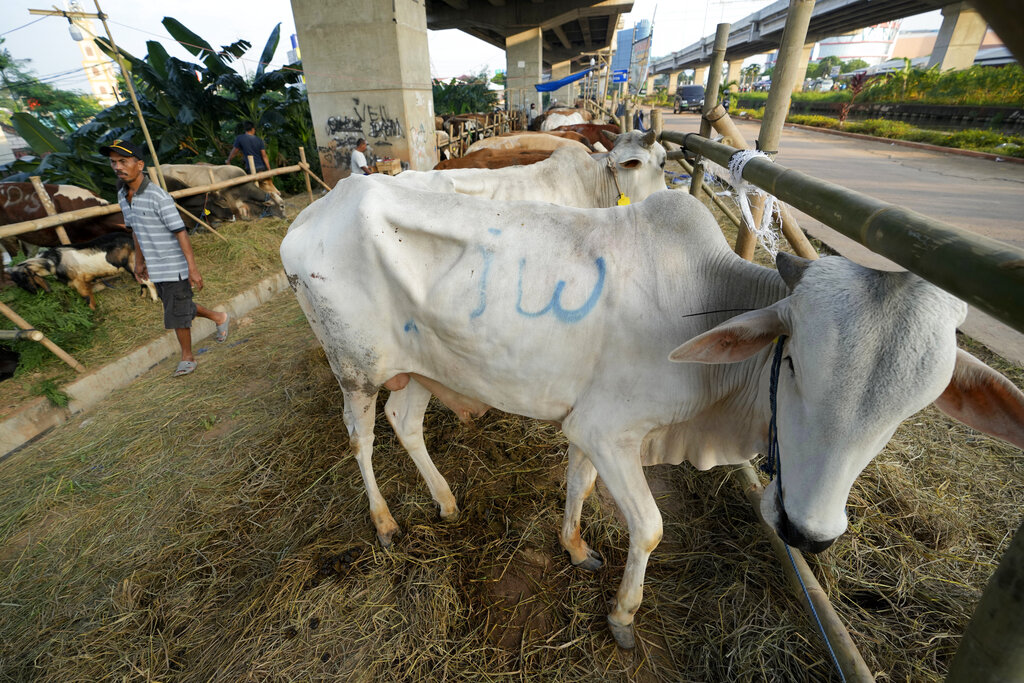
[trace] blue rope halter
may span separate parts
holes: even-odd
[[[787,339],[787,335],[781,335],[777,338],[770,372],[769,395],[771,413],[768,434],[769,443],[767,457],[761,468],[772,479],[779,478],[775,491],[777,505],[781,516],[785,515],[782,492],[780,451],[778,441],[777,418],[777,399],[778,383],[784,345]],[[805,585],[796,566],[789,544],[784,542],[787,553],[819,630],[823,638],[841,680],[845,683],[846,680],[837,658]]]

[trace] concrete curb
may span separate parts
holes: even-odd
[[[109,364],[89,372],[62,388],[71,400],[66,408],[56,406],[43,396],[34,400],[0,423],[0,461],[50,429],[65,422],[75,415],[90,409],[117,389],[127,386],[140,376],[180,350],[172,331]],[[225,305],[218,306],[215,310],[225,310],[233,317],[239,317],[258,307],[287,287],[287,279],[283,271],[260,282],[250,289],[235,296]],[[215,323],[206,319],[197,319],[193,325],[193,344],[215,333]]]

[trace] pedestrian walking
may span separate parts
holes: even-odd
[[[135,276],[138,281],[148,279],[152,281],[163,304],[165,329],[174,329],[181,352],[181,357],[173,376],[182,376],[192,373],[197,367],[191,344],[191,324],[196,315],[211,319],[216,325],[216,340],[223,343],[228,337],[229,314],[204,308],[193,301],[193,288],[197,293],[203,289],[203,279],[196,264],[188,233],[171,197],[165,190],[149,181],[144,172],[145,163],[142,148],[128,141],[119,139],[107,146],[100,147],[99,152],[109,158],[111,167],[118,179],[118,199],[126,226],[132,230],[135,248]]]

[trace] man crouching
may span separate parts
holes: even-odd
[[[165,328],[174,330],[181,349],[181,358],[173,376],[189,375],[197,366],[191,347],[191,324],[196,315],[210,319],[217,324],[216,340],[221,343],[227,339],[229,314],[208,309],[193,302],[193,287],[197,292],[203,289],[203,280],[196,265],[189,237],[172,197],[160,187],[150,183],[143,172],[145,166],[142,149],[133,143],[119,139],[107,146],[100,147],[99,152],[110,159],[111,166],[118,178],[118,199],[126,226],[132,230],[135,247],[134,275],[139,282],[148,279],[155,283],[158,295],[163,303]]]

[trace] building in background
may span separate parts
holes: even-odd
[[[114,61],[101,51],[93,40],[97,35],[95,23],[92,19],[74,18],[71,23],[82,32],[82,39],[77,41],[82,57],[83,70],[89,82],[92,94],[105,108],[118,103],[117,81]],[[79,0],[70,0],[66,5],[66,10],[78,12],[86,11]]]
[[[893,57],[893,53],[902,20],[897,20],[864,28],[837,36],[825,38],[817,43],[812,59],[819,60],[825,57],[834,56],[846,61],[860,59],[871,65],[876,65]]]

